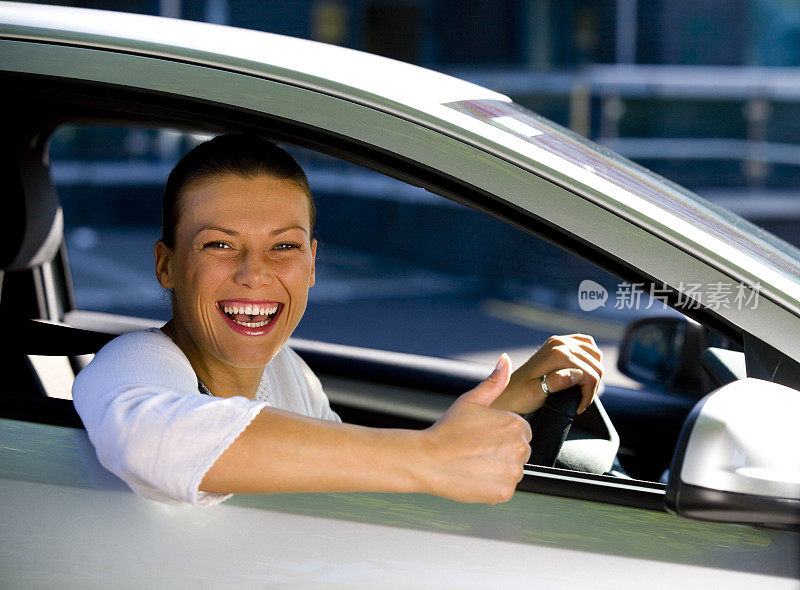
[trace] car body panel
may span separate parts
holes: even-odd
[[[424,495],[366,494],[297,494],[235,497],[212,510],[167,506],[139,498],[99,464],[84,430],[0,420],[0,440],[15,442],[0,448],[0,495],[3,499],[5,539],[0,554],[0,566],[12,588],[57,580],[59,587],[100,587],[111,582],[122,587],[195,580],[210,587],[227,584],[245,588],[269,584],[323,584],[327,587],[373,587],[377,579],[390,588],[484,588],[502,582],[562,588],[636,588],[674,585],[675,575],[693,584],[742,589],[757,584],[793,589],[800,575],[795,534],[745,526],[694,522],[664,513],[529,493],[517,493],[510,502],[498,506],[468,505]]]

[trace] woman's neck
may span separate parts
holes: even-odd
[[[176,322],[171,320],[160,329],[181,349],[186,356],[199,379],[214,396],[227,398],[238,395],[253,399],[256,394],[263,375],[264,367],[255,368],[230,366],[211,356],[202,354],[185,332],[179,328]]]

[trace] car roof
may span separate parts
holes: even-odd
[[[264,32],[200,22],[136,14],[0,1],[2,16],[0,32],[3,36],[15,36],[146,54],[247,71],[302,87],[320,90],[366,104],[388,108],[395,104],[420,108],[465,99],[511,100],[502,95],[471,83],[410,64],[338,46]]]

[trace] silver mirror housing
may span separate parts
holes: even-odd
[[[758,524],[791,528],[800,526],[800,429],[797,424],[800,413],[800,391],[759,379],[746,378],[726,385],[711,393],[698,403],[688,417],[681,433],[670,470],[665,502],[668,511],[681,516],[703,520]]]

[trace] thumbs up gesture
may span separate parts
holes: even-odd
[[[489,407],[508,385],[511,373],[510,358],[503,354],[491,375],[475,388],[459,397],[442,417],[425,432],[428,483],[432,493],[462,502],[484,502],[492,504],[509,500],[523,475],[523,465],[530,455],[531,430],[527,422],[516,414]]]

